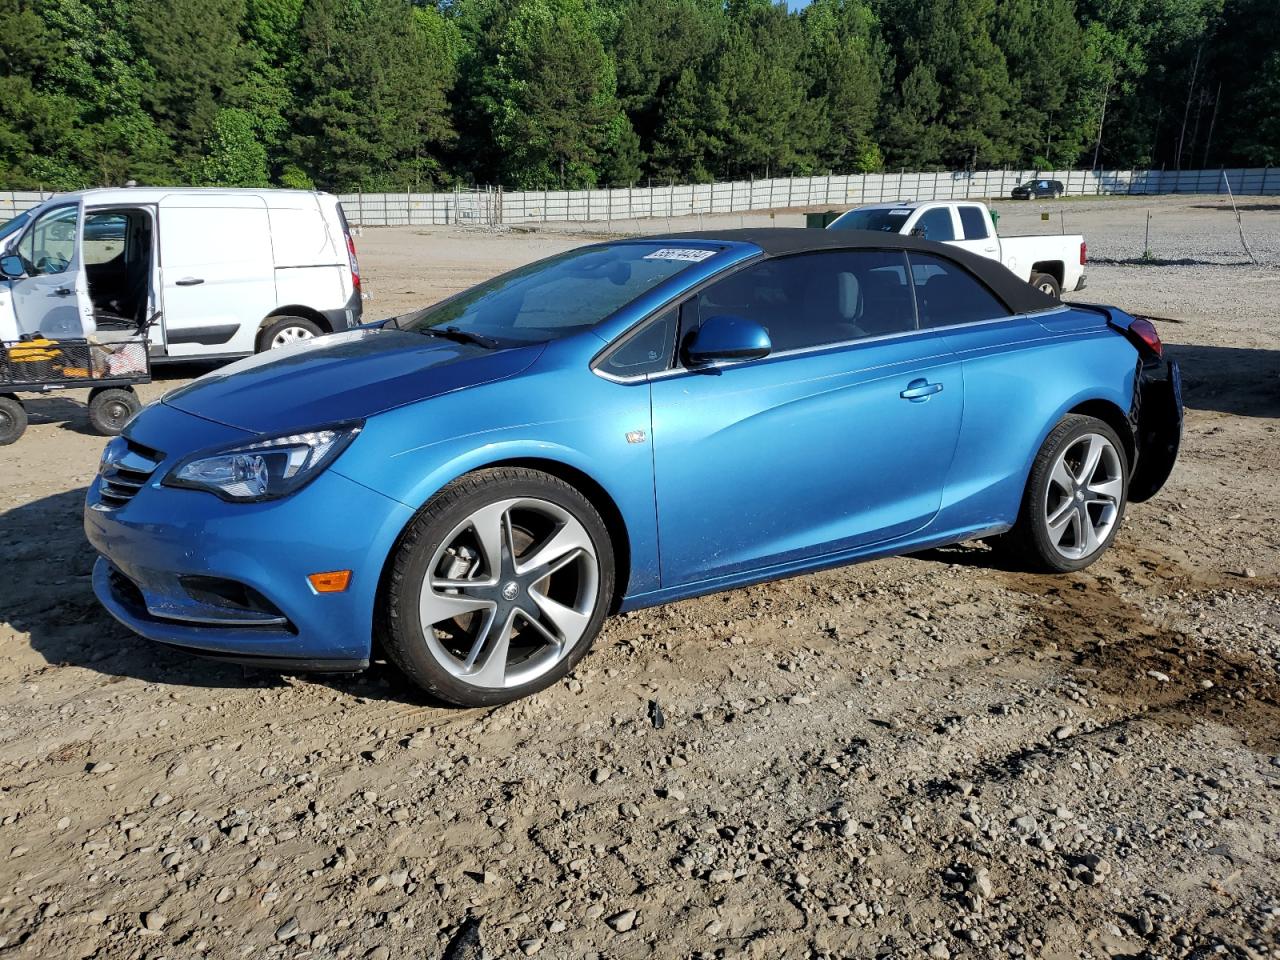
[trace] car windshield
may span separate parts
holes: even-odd
[[[400,329],[470,340],[485,346],[546,342],[567,336],[596,325],[628,303],[694,264],[715,255],[717,249],[646,243],[621,243],[581,248],[518,269],[485,282],[450,299],[396,320]]]
[[[7,245],[7,241],[13,236],[18,233],[30,222],[31,218],[29,214],[24,212],[0,225],[0,246]]]
[[[829,229],[856,230],[866,230],[882,232],[898,233],[912,212],[910,208],[892,208],[884,207],[848,211],[835,220],[829,225]]]

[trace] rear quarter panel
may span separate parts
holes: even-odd
[[[1015,521],[1032,463],[1048,433],[1071,409],[1091,401],[1106,401],[1124,417],[1132,406],[1136,375],[1136,350],[1097,313],[1062,308],[1042,314],[1012,318],[1008,321],[956,329],[948,337],[963,364],[964,408],[960,439],[935,526],[938,530],[1010,525]]]

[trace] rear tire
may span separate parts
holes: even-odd
[[[382,610],[384,648],[388,656],[414,683],[440,699],[463,706],[485,706],[508,702],[542,690],[566,676],[587,652],[608,613],[614,590],[614,559],[609,534],[597,510],[576,488],[553,476],[525,468],[484,469],[457,479],[435,495],[407,529],[393,557]]]
[[[1042,572],[1069,572],[1083,569],[1097,560],[1112,543],[1121,525],[1127,501],[1129,467],[1120,438],[1107,423],[1092,417],[1069,413],[1049,434],[1034,461],[1016,524],[1002,539],[1002,552],[1026,568]]]
[[[1061,287],[1056,278],[1049,274],[1040,273],[1032,274],[1029,283],[1055,300],[1061,300]]]
[[[261,352],[287,346],[323,335],[324,332],[318,324],[306,318],[290,316],[283,316],[272,319],[259,335],[256,351]]]
[[[93,391],[90,396],[88,410],[90,422],[96,432],[105,436],[117,436],[142,407],[141,401],[131,388],[105,388]]]
[[[10,395],[0,396],[0,446],[8,445],[17,441],[24,433],[28,425],[28,418],[24,407],[18,399]]]

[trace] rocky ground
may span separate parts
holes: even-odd
[[[1186,371],[1188,419],[1180,467],[1157,500],[1131,508],[1116,546],[1089,571],[1052,579],[1002,569],[981,545],[958,547],[759,586],[612,619],[575,676],[534,698],[495,710],[455,710],[427,702],[383,664],[356,678],[308,678],[248,672],[157,649],[117,626],[94,604],[78,509],[102,443],[69,399],[33,401],[34,427],[0,462],[0,958],[181,958],[769,957],[1280,957],[1280,434],[1280,203],[1249,200],[1245,226],[1262,267],[1244,261],[1231,212],[1216,198],[1074,201],[1046,208],[1091,242],[1090,296],[1168,319],[1160,330]],[[386,229],[359,240],[376,316],[430,300],[511,265],[584,241],[582,232],[488,234]],[[1041,230],[1035,205],[1002,204],[1004,232]],[[179,368],[146,391],[153,398],[194,371]],[[1143,258],[1146,209],[1156,225],[1151,258]]]

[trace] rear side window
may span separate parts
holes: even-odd
[[[972,274],[954,262],[931,254],[911,252],[909,256],[922,328],[934,328],[994,319],[1009,316],[1009,309]]]
[[[986,239],[989,235],[989,217],[981,208],[972,206],[962,206],[958,208],[965,240]]]
[[[934,208],[924,213],[912,228],[912,234],[934,241],[943,242],[956,240],[951,212],[949,208]]]
[[[683,336],[714,315],[746,317],[761,324],[768,332],[775,352],[845,343],[867,337],[913,331],[916,324],[904,253],[889,251],[832,251],[779,257],[748,266],[704,290],[682,308]]]

